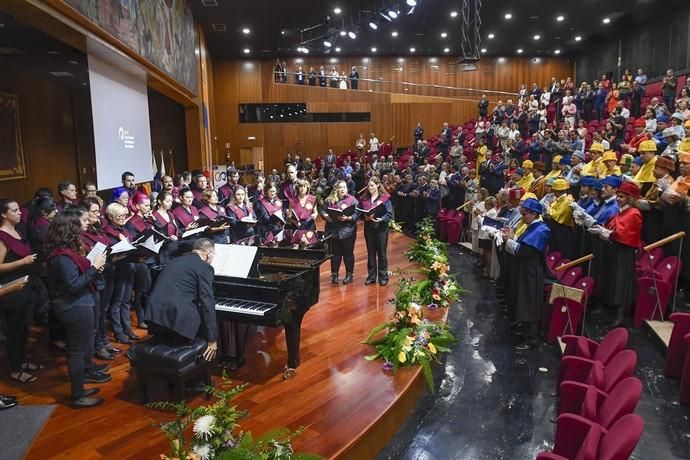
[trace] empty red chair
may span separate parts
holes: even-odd
[[[583,270],[579,267],[574,267],[564,271],[564,275],[560,279],[561,283],[565,285],[570,287],[574,287],[577,282],[582,278]]]
[[[608,430],[598,424],[578,415],[567,413],[558,417],[555,444],[552,451],[539,453],[536,460],[628,460],[643,433],[644,426],[643,420],[638,414],[629,414],[622,417]]]
[[[464,217],[464,213],[457,213],[451,218],[449,218],[447,225],[447,240],[449,244],[457,244],[459,241],[463,226]]]
[[[679,400],[681,404],[690,405],[690,353],[686,352],[684,365],[681,377],[680,390]],[[683,337],[686,343],[686,347],[690,347],[690,332]]]
[[[566,345],[564,356],[579,356],[584,358],[602,362],[605,365],[619,352],[625,349],[627,345],[629,334],[626,328],[620,327],[611,330],[599,343],[584,336],[570,335],[566,335],[561,338]]]
[[[668,319],[674,323],[674,325],[666,353],[666,359],[664,371],[665,376],[671,378],[680,378],[682,374],[684,363],[688,348],[684,340],[685,335],[690,333],[690,313],[674,312]]]
[[[577,356],[566,356],[562,358],[560,377],[559,382],[569,380],[594,386],[608,394],[616,384],[625,378],[630,377],[634,372],[637,360],[637,354],[632,350],[622,350],[615,355],[606,366],[599,361],[595,361]]]
[[[636,274],[638,279],[642,277],[649,276],[660,263],[664,258],[664,251],[660,248],[656,248],[648,253],[642,250],[636,262]]]
[[[551,310],[551,315],[548,334],[546,339],[547,343],[552,344],[556,342],[558,337],[566,335],[572,335],[577,333],[581,319],[584,313],[585,306],[583,300],[577,301],[568,298],[558,297],[554,300]]]
[[[565,381],[560,384],[559,413],[576,413],[608,429],[623,416],[628,414],[633,413],[641,397],[642,387],[640,380],[635,377],[629,377],[624,379],[615,386],[609,394],[605,393],[593,386],[571,381]]]
[[[449,212],[456,210],[445,209],[447,208],[443,208],[438,211],[437,217],[439,225],[439,241],[447,241],[447,221]]]
[[[634,327],[640,327],[645,320],[664,320],[666,309],[675,288],[676,278],[677,274],[681,267],[681,262],[677,256],[670,256],[665,258],[655,266],[654,270],[647,276],[638,279],[638,293],[633,321]]]
[[[564,265],[571,262],[571,260],[567,258],[562,258],[554,268],[552,272],[555,277],[560,281],[563,276],[565,275],[566,271],[564,270],[557,270],[558,266]]]

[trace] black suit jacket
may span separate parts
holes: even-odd
[[[217,328],[215,308],[215,299],[212,285],[214,277],[213,267],[206,263],[194,252],[174,259],[166,266],[159,276],[148,300],[149,304],[146,313],[146,322],[150,323],[175,332],[180,335],[191,340],[197,337],[203,337],[212,342],[217,340]]]

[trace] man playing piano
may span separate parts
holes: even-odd
[[[159,337],[166,337],[172,342],[184,343],[193,341],[197,336],[209,341],[203,356],[208,361],[213,359],[217,350],[217,328],[213,287],[214,270],[211,264],[215,255],[214,244],[210,239],[202,238],[195,242],[191,253],[173,259],[160,274],[150,295],[148,308],[146,312],[146,321],[150,333]]]

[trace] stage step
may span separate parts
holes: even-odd
[[[646,320],[644,323],[644,327],[657,348],[665,355],[667,349],[669,344],[674,324],[673,322],[669,321]]]

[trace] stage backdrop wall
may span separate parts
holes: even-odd
[[[282,168],[285,153],[294,153],[298,147],[303,154],[314,157],[332,148],[339,152],[354,148],[354,143],[359,133],[369,134],[373,130],[382,142],[394,137],[394,147],[408,146],[412,141],[412,134],[417,122],[422,121],[428,137],[439,132],[444,121],[456,125],[476,116],[476,104],[481,92],[471,92],[452,99],[449,91],[443,88],[407,87],[374,83],[378,88],[389,91],[345,90],[274,83],[272,60],[232,60],[227,61],[214,61],[213,70],[215,126],[213,131],[214,145],[214,164],[226,163],[224,144],[231,143],[231,160],[238,162],[240,148],[263,147],[265,169]],[[521,83],[546,85],[552,76],[563,78],[574,75],[573,64],[565,59],[542,59],[537,62],[528,58],[482,59],[476,72],[459,72],[451,58],[406,57],[401,69],[397,58],[389,57],[362,58],[358,57],[341,57],[336,64],[337,70],[348,72],[352,65],[357,65],[361,77],[419,84],[472,88],[516,93]],[[306,103],[308,112],[370,112],[370,122],[346,123],[239,123],[239,103]],[[307,72],[310,66],[330,66],[330,58],[310,57],[301,63]],[[511,95],[488,93],[491,100],[506,99]],[[294,58],[288,62],[289,71],[294,71],[296,62]]]

